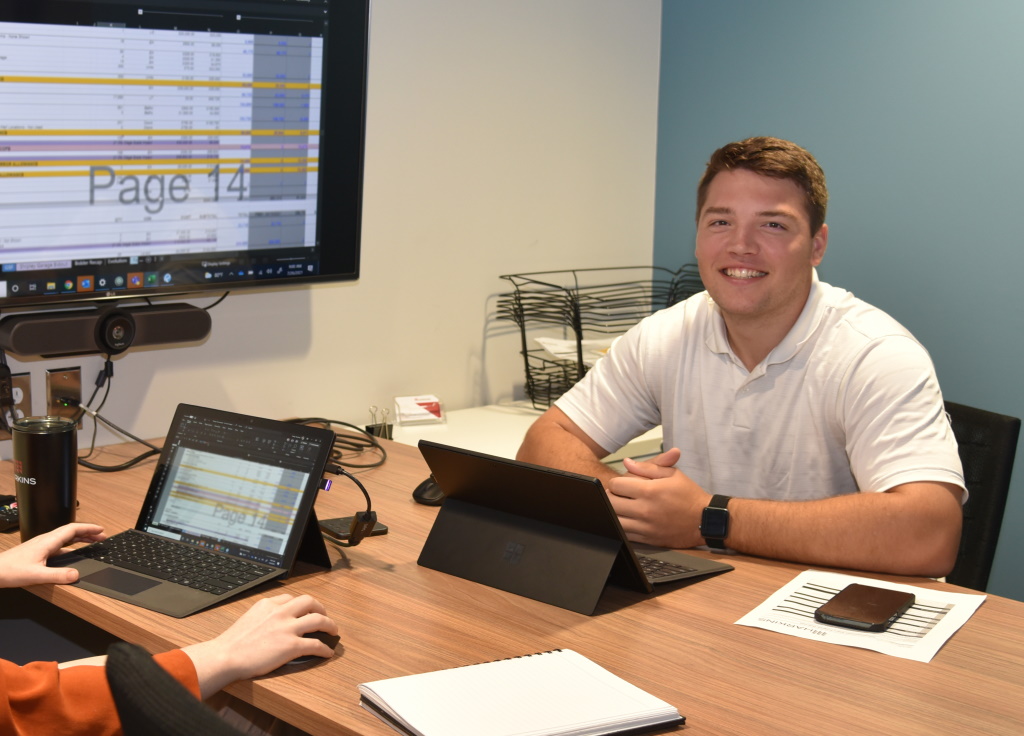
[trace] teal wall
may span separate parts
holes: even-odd
[[[1024,165],[1024,3],[1016,0],[860,0],[851,3],[804,0],[664,0],[654,258],[656,265],[675,266],[692,258],[694,189],[709,153],[725,142],[753,135],[772,135],[795,140],[815,154],[826,172],[831,196],[829,249],[819,273],[821,277],[886,310],[906,326],[930,349],[946,399],[1020,417],[1024,416],[1022,308],[1024,289],[1024,230],[1022,170]],[[1024,601],[1024,458],[1019,457],[988,591]]]

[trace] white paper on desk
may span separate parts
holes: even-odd
[[[894,656],[924,662],[930,661],[946,641],[970,618],[985,599],[985,595],[960,594],[835,573],[809,570],[803,572],[736,623],[823,642],[869,649]],[[852,582],[915,594],[915,604],[885,632],[866,632],[817,622],[814,618],[814,610]]]

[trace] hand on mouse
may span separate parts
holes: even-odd
[[[308,632],[321,631],[331,635],[338,635],[338,625],[327,616],[322,603],[307,595],[296,597],[286,594],[260,600],[219,636],[209,641],[185,647],[183,651],[192,659],[198,675],[201,695],[204,699],[233,682],[265,674],[297,657],[305,655],[332,656],[333,650],[317,639],[304,637]]]
[[[321,631],[313,631],[302,635],[306,638],[313,638],[323,643],[333,651],[341,639],[339,635],[331,635]],[[288,662],[285,665],[293,665],[304,664],[317,658],[319,655],[313,654],[300,656]]]

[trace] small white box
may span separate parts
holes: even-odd
[[[416,424],[439,423],[445,422],[443,403],[439,398],[433,395],[420,395],[416,396],[403,396],[395,398],[396,419],[399,424],[407,425]]]

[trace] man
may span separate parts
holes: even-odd
[[[321,630],[333,635],[339,630],[319,602],[308,596],[293,597],[286,594],[258,601],[231,626],[214,639],[157,655],[156,659],[174,678],[204,700],[233,682],[263,675],[301,655],[331,656],[333,652],[321,641],[301,636],[305,633]],[[0,733],[109,734],[120,733],[120,724],[102,666],[81,665],[62,668],[55,662],[37,662],[22,667],[0,660]],[[0,554],[0,588],[40,584],[66,584],[76,582],[79,572],[72,568],[47,568],[46,559],[65,550],[72,543],[102,540],[102,527],[76,522],[42,534]]]
[[[818,281],[816,271],[828,246],[827,191],[823,172],[810,153],[790,142],[772,138],[753,138],[724,146],[713,154],[698,188],[696,258],[706,291],[648,318],[619,339],[606,356],[531,427],[518,454],[519,459],[601,477],[628,537],[636,541],[682,549],[701,545],[810,564],[913,575],[940,576],[949,572],[955,561],[961,526],[962,470],[933,367],[926,350],[896,321],[845,291]],[[626,474],[619,476],[599,459],[660,423],[667,451],[646,462],[625,461]]]

